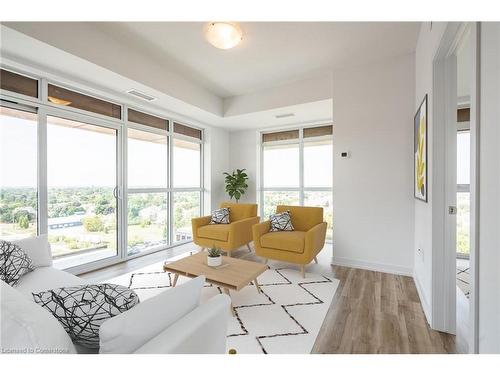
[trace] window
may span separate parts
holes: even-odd
[[[203,131],[188,125],[175,122],[167,118],[72,90],[47,82],[47,78],[36,79],[0,68],[0,239],[12,240],[47,233],[52,250],[55,266],[61,269],[71,268],[71,272],[86,272],[126,258],[162,249],[191,240],[191,219],[201,215],[203,203]],[[28,96],[40,98],[34,102]],[[87,87],[83,92],[91,92]]]
[[[263,153],[264,173],[264,185],[266,188],[279,187],[299,187],[300,180],[299,171],[299,143],[295,144],[290,144],[271,146],[266,146]]]
[[[166,134],[160,134],[136,129],[128,127],[128,185],[129,189],[140,188],[167,188],[168,158],[168,140]]]
[[[174,225],[173,242],[180,242],[192,240],[192,232],[191,219],[200,216],[200,192],[196,191],[191,192],[189,191],[185,192],[175,191],[173,194],[173,205]]]
[[[154,128],[167,131],[169,130],[168,120],[148,114],[131,109],[128,109],[128,121]]]
[[[116,119],[121,119],[121,106],[116,104],[99,99],[60,87],[48,83],[48,101],[54,104],[71,107],[103,115],[112,117]]]
[[[267,218],[271,214],[275,212],[277,205],[303,205],[324,207],[324,219],[328,222],[327,240],[332,240],[333,219],[332,196],[333,172],[333,146],[332,142],[333,126],[309,127],[284,131],[262,134],[262,161],[261,214],[263,218]]]
[[[17,74],[0,68],[0,85],[1,89],[28,96],[38,98],[38,80],[23,75]]]
[[[333,183],[333,146],[331,140],[324,140],[320,141],[304,142],[304,186],[307,188],[330,188]]]
[[[178,123],[174,123],[174,133],[183,135],[201,140],[202,138],[202,134],[201,130],[197,129],[184,125]]]
[[[168,180],[169,150],[168,121],[155,116],[147,115],[136,111],[128,110],[128,119],[147,126],[140,129],[129,123],[128,130],[128,194],[127,205],[128,209],[127,242],[127,252],[129,256],[153,250],[167,246],[169,242],[169,221]]]
[[[264,218],[267,219],[271,214],[275,213],[277,205],[300,205],[299,191],[264,191],[263,198],[264,206]]]
[[[201,212],[201,144],[197,138],[174,138],[173,155],[173,237],[172,239],[173,243],[188,241],[192,239],[191,218],[200,216]],[[185,133],[197,135],[195,132],[186,131]],[[174,124],[174,132],[175,128],[178,124]]]
[[[457,252],[459,257],[468,257],[470,252],[470,130],[462,130],[457,133],[457,236]]]
[[[167,193],[138,193],[128,195],[128,255],[132,255],[153,249],[159,247],[165,247],[168,243],[168,204]]]
[[[178,139],[174,139],[173,160],[173,182],[175,188],[196,187],[200,187],[200,167],[201,161],[200,144]]]
[[[117,256],[117,203],[114,192],[117,185],[117,130],[111,128],[55,117],[47,116],[47,136],[48,234],[55,265],[60,268],[66,268]]]
[[[37,193],[37,113],[0,106],[0,239],[11,240],[37,235],[38,198]]]

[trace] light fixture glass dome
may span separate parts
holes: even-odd
[[[237,24],[224,22],[211,22],[207,27],[205,33],[207,39],[211,44],[217,48],[222,49],[229,49],[235,47],[242,39],[242,32],[240,28]]]

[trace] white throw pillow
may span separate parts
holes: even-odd
[[[2,353],[44,353],[49,354],[76,353],[75,348],[70,338],[58,321],[47,311],[33,302],[27,299],[14,288],[0,280],[1,310],[1,330],[0,349]]]
[[[196,308],[199,304],[202,289],[205,282],[205,277],[201,276],[170,289],[135,306],[131,309],[106,321],[101,325],[99,333],[100,339],[100,346],[99,353],[106,354],[121,354],[132,353],[184,316]]]
[[[48,266],[52,266],[52,257],[50,245],[48,241],[47,234],[35,237],[31,237],[24,239],[13,241],[11,243],[17,244],[31,259],[33,268],[43,267]]]

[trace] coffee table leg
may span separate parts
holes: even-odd
[[[253,281],[255,285],[258,292],[259,293],[261,293],[261,290],[259,285],[257,279],[253,279],[255,280]]]
[[[175,274],[174,279],[172,285],[172,287],[175,287],[177,283],[179,276],[179,274]]]
[[[228,295],[231,299],[231,296],[228,288],[223,288],[224,293]],[[235,316],[235,314],[232,302],[231,301],[230,309],[233,316]]]

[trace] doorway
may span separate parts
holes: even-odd
[[[457,351],[461,353],[469,353],[469,348],[470,316],[471,274],[470,259],[471,237],[471,223],[470,219],[471,197],[470,183],[471,179],[471,129],[470,122],[472,73],[472,37],[470,27],[467,27],[459,41],[456,50],[456,73],[457,99],[456,122],[456,171],[456,280],[456,341]]]
[[[478,223],[476,222],[478,201],[477,186],[478,170],[477,166],[478,134],[479,122],[477,117],[478,101],[478,78],[477,80],[479,23],[449,23],[443,37],[434,61],[433,107],[434,139],[433,149],[434,177],[434,200],[433,221],[436,229],[433,244],[436,248],[443,248],[443,252],[435,255],[436,262],[433,266],[433,292],[435,296],[433,309],[437,313],[432,322],[437,329],[456,334],[456,348],[459,353],[474,353],[477,349],[477,272],[476,268]]]

